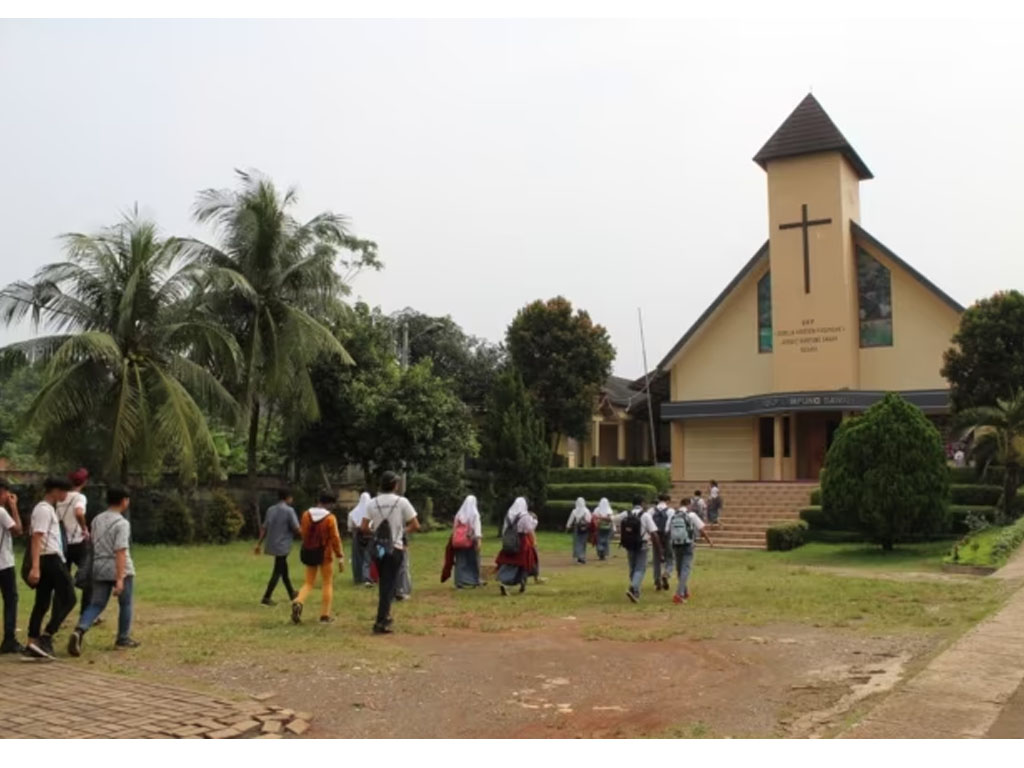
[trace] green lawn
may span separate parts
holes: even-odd
[[[577,566],[570,563],[568,535],[541,533],[539,542],[544,585],[531,585],[526,595],[501,599],[494,584],[480,590],[459,590],[438,581],[447,532],[416,535],[412,548],[413,599],[395,607],[398,634],[427,635],[463,629],[486,633],[535,628],[572,616],[580,633],[589,639],[656,640],[677,635],[700,638],[771,624],[848,628],[867,632],[958,634],[996,608],[1004,596],[1004,584],[987,580],[955,582],[924,579],[877,578],[872,571],[933,571],[950,543],[914,545],[887,554],[861,545],[812,544],[788,553],[700,549],[691,583],[694,599],[683,610],[645,583],[643,601],[637,606],[626,601],[626,557],[621,549],[609,562]],[[136,584],[136,635],[144,645],[134,654],[105,653],[114,634],[115,606],[108,610],[109,622],[87,636],[86,661],[131,674],[141,668],[173,674],[175,666],[217,664],[242,658],[265,664],[284,654],[332,651],[342,666],[367,658],[370,647],[379,663],[416,665],[415,654],[394,642],[383,657],[369,632],[375,612],[376,590],[354,587],[349,573],[335,577],[335,624],[323,627],[308,621],[298,628],[290,624],[282,588],[274,596],[281,604],[269,610],[258,603],[273,561],[252,554],[252,543],[242,542],[226,546],[136,547],[133,553],[138,572]],[[21,627],[25,628],[33,594],[21,585]],[[863,570],[865,577],[813,568],[829,565]],[[500,542],[493,538],[486,541],[484,563],[491,564]],[[290,560],[295,582],[302,570],[296,548]],[[307,616],[318,615],[319,590],[312,596]],[[66,632],[57,639],[62,652]]]

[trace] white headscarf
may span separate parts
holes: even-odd
[[[348,518],[351,526],[356,527],[360,526],[366,514],[371,498],[369,493],[362,493],[356,506],[349,514]]]
[[[528,514],[528,507],[524,496],[516,498],[506,515],[504,523],[503,530],[513,521],[517,521],[521,520],[522,516]]]
[[[474,537],[478,538],[482,538],[481,518],[477,505],[477,498],[473,495],[468,495],[465,499],[455,516],[453,526],[461,523],[468,526],[472,529]]]
[[[574,511],[569,518],[577,523],[582,522],[589,522],[590,514],[590,510],[587,508],[585,500],[582,496],[576,499]]]
[[[594,510],[594,515],[600,517],[611,517],[614,513],[607,498],[601,498],[598,507]]]

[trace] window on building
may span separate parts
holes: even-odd
[[[759,421],[760,441],[760,458],[774,458],[774,419],[771,417],[761,417]]]
[[[881,347],[893,345],[891,278],[890,271],[863,249],[858,248],[857,252],[860,335],[860,347]]]
[[[758,353],[769,353],[773,351],[772,326],[771,281],[771,275],[769,271],[759,281],[757,285],[758,342]]]

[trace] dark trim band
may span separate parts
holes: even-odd
[[[784,412],[857,411],[865,410],[883,398],[886,392],[840,390],[833,391],[783,393],[759,395],[745,398],[673,402],[663,403],[661,409],[661,420],[665,421],[689,419],[719,418],[780,413]],[[949,409],[949,390],[918,390],[898,392],[900,396],[928,413],[947,413]]]

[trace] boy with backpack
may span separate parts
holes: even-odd
[[[642,583],[646,569],[649,547],[654,546],[656,557],[661,557],[661,541],[650,510],[644,511],[644,499],[638,496],[633,499],[634,508],[617,516],[620,528],[620,545],[627,550],[630,579],[630,586],[625,596],[634,603],[639,602]]]
[[[717,482],[711,479],[708,504],[708,515],[710,524],[717,527],[722,506],[722,500]]]
[[[0,654],[14,654],[23,652],[23,648],[17,641],[15,637],[18,601],[13,543],[13,538],[22,534],[23,530],[17,504],[17,496],[10,491],[6,482],[0,478],[0,593],[3,603],[3,637],[0,646]]]
[[[673,597],[674,604],[680,604],[689,599],[690,595],[687,582],[692,569],[697,537],[702,537],[711,547],[713,544],[705,529],[705,525],[698,515],[688,509],[689,499],[683,498],[680,502],[679,509],[670,514],[665,530],[674,554],[678,584],[676,593]]]
[[[707,506],[705,501],[702,497],[702,493],[699,489],[694,491],[694,496],[690,501],[690,511],[694,512],[704,523],[708,523]]]
[[[319,622],[326,624],[334,621],[331,612],[333,593],[332,555],[338,558],[338,572],[344,573],[344,557],[336,520],[328,508],[337,501],[333,494],[325,492],[319,495],[319,506],[311,508],[303,513],[300,523],[301,543],[300,559],[305,567],[305,580],[297,595],[292,602],[291,617],[293,623],[300,624],[304,602],[314,588],[317,572],[322,576],[322,604]]]
[[[669,575],[671,571],[673,559],[673,551],[669,544],[667,529],[668,518],[673,511],[668,505],[671,496],[666,493],[660,493],[657,505],[651,512],[652,518],[657,530],[657,536],[661,542],[660,553],[654,557],[653,572],[656,591],[666,590],[670,589],[669,580]]]
[[[55,658],[52,638],[76,604],[75,589],[65,561],[62,527],[54,505],[64,502],[72,485],[64,478],[48,478],[44,483],[44,498],[33,509],[30,526],[30,544],[22,570],[23,577],[29,586],[36,590],[35,602],[29,619],[27,648],[29,655],[39,658]],[[48,612],[51,616],[44,630],[41,623]]]
[[[372,630],[374,634],[392,634],[391,604],[395,597],[399,576],[403,565],[406,534],[420,530],[416,511],[407,499],[398,494],[399,478],[396,473],[387,470],[381,477],[380,492],[369,505],[360,528],[365,533],[373,532],[373,554],[377,566],[379,582],[379,595],[377,616]]]

